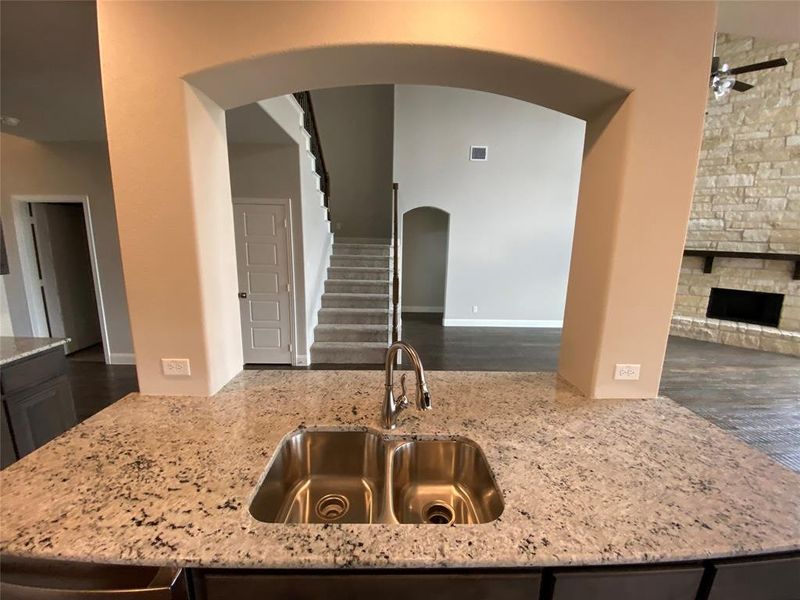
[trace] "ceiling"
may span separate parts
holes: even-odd
[[[1,0],[0,5],[0,91],[3,115],[21,119],[17,127],[2,126],[2,130],[20,136],[42,141],[105,140],[105,133],[96,20],[96,6],[94,0],[52,1]],[[756,0],[752,1],[722,1],[719,6],[718,31],[782,41],[800,40],[800,2]],[[231,140],[241,142],[284,143],[274,141],[278,133],[274,124],[256,105],[231,111],[228,119]]]
[[[0,97],[3,115],[19,118],[18,126],[2,126],[2,131],[38,141],[104,141],[106,137],[103,106],[98,43],[96,6],[94,1],[33,1],[1,0],[0,5]],[[229,139],[236,142],[287,144],[290,139],[258,105],[254,104],[227,112]]]
[[[800,3],[795,0],[784,1],[764,0],[744,1],[722,0],[718,6],[717,29],[720,32],[748,36],[780,42],[795,42],[800,41]]]
[[[17,127],[2,126],[3,131],[41,141],[102,140],[106,138],[102,98],[95,3],[91,1],[60,2],[56,1],[31,2],[3,0],[0,4],[0,90],[3,115],[21,119]]]

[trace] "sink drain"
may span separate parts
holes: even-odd
[[[334,521],[344,516],[348,511],[350,506],[348,499],[344,496],[337,494],[330,494],[321,498],[317,503],[315,507],[316,515],[322,519],[328,521]]]
[[[426,505],[423,510],[423,518],[426,523],[448,525],[454,522],[455,517],[453,508],[449,505],[445,503],[436,501]]]

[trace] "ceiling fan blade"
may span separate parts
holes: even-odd
[[[751,72],[768,69],[785,66],[788,64],[787,60],[783,58],[782,58],[756,63],[749,65],[729,69],[729,73],[734,75]]]
[[[731,89],[741,92],[745,92],[754,87],[753,85],[743,82],[736,80],[733,85]]]
[[[719,70],[720,64],[720,59],[718,56],[714,56],[712,59],[711,71],[712,75],[716,74]]]

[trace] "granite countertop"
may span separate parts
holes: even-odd
[[[70,342],[68,338],[13,337],[7,336],[0,336],[0,366],[40,353]]]
[[[246,371],[211,398],[128,396],[2,472],[0,476],[0,551],[14,554],[120,563],[226,567],[483,567],[623,564],[756,554],[800,549],[800,477],[668,399],[587,401],[549,373],[483,373],[433,372],[428,375],[434,406],[432,412],[405,411],[396,435],[462,435],[481,445],[504,496],[505,509],[498,521],[474,526],[397,525],[294,525],[259,523],[248,512],[249,500],[282,437],[299,427],[377,428],[384,373],[375,371]]]

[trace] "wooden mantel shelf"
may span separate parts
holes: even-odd
[[[729,251],[710,249],[684,249],[684,256],[704,257],[704,262],[703,273],[711,273],[713,268],[713,263],[715,258],[735,258],[769,260],[794,262],[793,280],[800,280],[800,254],[790,253],[756,252]]]

